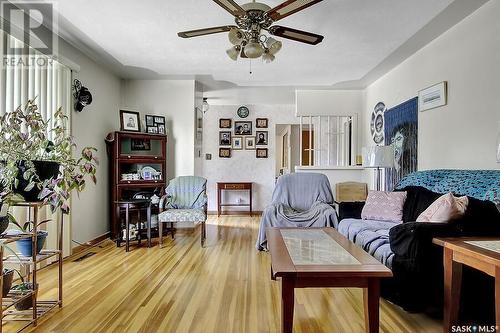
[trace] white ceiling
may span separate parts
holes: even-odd
[[[211,76],[216,80],[225,81],[242,86],[309,86],[332,85],[341,82],[361,79],[446,8],[454,0],[326,0],[303,11],[282,20],[278,24],[325,35],[324,42],[317,46],[311,46],[283,39],[283,49],[272,64],[264,64],[259,60],[252,61],[253,75],[249,74],[249,60],[232,61],[225,55],[225,50],[230,47],[226,33],[190,39],[182,39],[177,36],[178,31],[223,25],[234,24],[231,16],[211,0],[58,0],[58,10],[66,22],[70,22],[80,39],[90,40],[99,49],[123,65],[155,72],[161,76]],[[263,0],[269,6],[275,6],[284,0]],[[142,70],[135,70],[135,76],[141,77]],[[62,30],[70,28],[62,26]],[[246,1],[236,1],[241,4]]]

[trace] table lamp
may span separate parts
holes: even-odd
[[[395,152],[393,146],[374,146],[363,148],[363,166],[366,168],[376,168],[376,190],[379,191],[381,190],[381,169],[386,168],[393,168],[395,164]]]

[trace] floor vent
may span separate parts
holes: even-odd
[[[90,252],[72,261],[75,262],[80,262],[86,259],[95,255],[97,253],[95,252]]]

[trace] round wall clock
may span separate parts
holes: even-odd
[[[373,141],[377,144],[380,144],[384,142],[384,115],[386,108],[385,103],[379,102],[374,108],[371,118],[370,128]]]
[[[241,118],[245,118],[248,117],[249,113],[249,109],[245,106],[241,106],[237,111],[237,115]]]

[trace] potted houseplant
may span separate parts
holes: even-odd
[[[31,238],[23,238],[16,241],[17,248],[22,255],[27,257],[32,256],[32,247],[33,243]],[[36,225],[37,233],[37,243],[36,254],[40,253],[45,243],[46,238],[49,234],[47,232],[42,230],[38,230],[38,227],[50,221],[51,220],[45,220],[40,222]],[[21,232],[25,233],[29,233],[33,231],[35,226],[35,222],[31,221],[26,221],[22,226],[15,220],[11,221],[18,227]]]
[[[33,99],[28,101],[25,105],[0,117],[0,200],[3,212],[13,203],[17,201],[41,201],[45,205],[50,205],[52,213],[59,209],[66,214],[70,213],[68,202],[72,191],[82,192],[86,184],[86,178],[90,178],[95,184],[98,161],[94,154],[97,150],[92,147],[86,147],[75,157],[76,145],[67,128],[68,118],[59,108],[52,119],[44,119]],[[42,243],[46,235],[40,233],[38,242]],[[14,222],[13,215],[6,215],[10,222]]]

